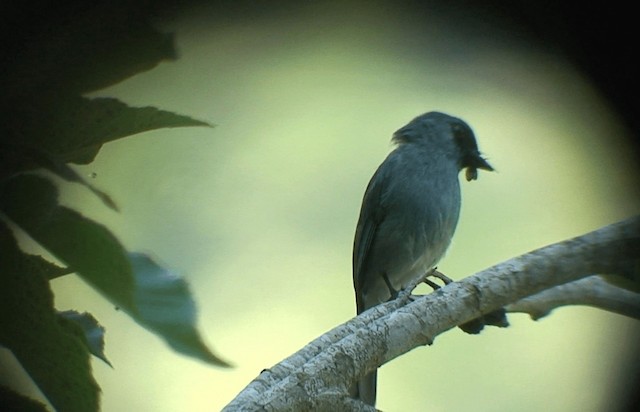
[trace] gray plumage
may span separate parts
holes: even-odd
[[[397,146],[377,169],[366,190],[355,235],[353,255],[353,277],[358,314],[391,298],[393,293],[400,290],[413,280],[422,276],[435,266],[445,253],[452,239],[459,217],[461,198],[458,175],[461,170],[466,168],[466,180],[476,180],[477,169],[494,170],[480,155],[473,132],[465,122],[457,118],[438,112],[430,112],[416,118],[395,133],[392,140]],[[376,391],[376,371],[367,375],[352,388],[352,395],[371,405],[375,405]]]

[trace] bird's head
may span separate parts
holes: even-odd
[[[465,176],[467,181],[476,180],[478,176],[478,169],[493,171],[493,167],[480,154],[473,131],[463,120],[440,112],[430,112],[417,117],[394,134],[392,140],[398,144],[414,144],[422,146],[433,152],[440,150],[447,150],[458,164],[459,170],[466,169]]]

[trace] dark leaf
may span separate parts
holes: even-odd
[[[76,324],[80,327],[83,333],[84,342],[86,345],[90,353],[102,360],[108,365],[112,367],[112,365],[104,353],[104,338],[105,330],[92,315],[86,312],[82,313],[82,314],[72,310],[58,312],[58,316]]]
[[[97,411],[99,403],[99,388],[92,376],[88,350],[77,335],[60,325],[53,307],[53,296],[45,273],[40,272],[42,267],[20,251],[9,229],[0,221],[0,293],[0,344],[10,349],[24,368],[54,407],[61,411]]]
[[[44,275],[46,279],[51,280],[69,274],[74,272],[68,268],[64,267],[60,267],[39,256],[35,255],[25,255],[30,261],[30,265],[37,268],[38,272]]]
[[[181,353],[221,366],[228,365],[213,354],[202,341],[196,329],[195,305],[191,298],[186,284],[183,280],[152,262],[148,257],[140,254],[129,254],[107,229],[74,211],[57,204],[57,193],[55,187],[46,179],[32,175],[19,175],[0,185],[0,208],[8,217],[25,230],[28,234],[76,272],[86,281],[116,305],[124,310],[140,324],[163,338],[173,348]]]
[[[0,385],[0,410],[7,411],[34,412],[48,412],[47,408],[43,404],[32,399],[21,395],[13,391],[6,386]]]
[[[57,94],[62,91],[78,94],[104,88],[143,71],[151,69],[164,60],[175,60],[176,54],[172,35],[159,32],[149,23],[151,2],[127,1],[93,2],[81,1],[60,2],[11,2],[12,7],[3,8],[4,16],[0,30],[5,36],[5,54],[12,57],[6,60],[1,87],[6,96],[30,94]]]
[[[0,179],[8,178],[20,172],[41,168],[45,169],[68,181],[79,183],[87,188],[93,193],[108,207],[115,211],[119,211],[119,208],[109,195],[90,184],[72,168],[39,149],[33,147],[0,143],[0,165]]]
[[[57,204],[57,190],[51,182],[44,178],[33,175],[19,175],[5,182],[0,198],[0,207],[10,219],[23,229],[34,239],[81,276],[90,284],[119,306],[133,307],[133,280],[127,255],[117,239],[103,226],[83,217],[81,214]]]
[[[196,327],[196,307],[186,282],[180,277],[160,266],[146,255],[138,253],[129,253],[135,280],[135,299],[138,316],[136,320],[144,326],[162,336],[170,347],[181,353],[214,364],[222,366],[230,366],[212,353],[204,343]]]
[[[4,140],[8,145],[38,148],[39,152],[46,153],[58,163],[72,163],[86,164],[92,161],[104,143],[146,131],[164,128],[194,126],[212,126],[208,123],[152,107],[130,107],[114,98],[99,98],[91,99],[74,95],[60,94],[50,98],[41,98],[16,101],[0,116],[7,116],[2,125],[7,131],[0,136],[0,141]]]

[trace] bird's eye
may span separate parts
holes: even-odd
[[[455,123],[451,125],[452,131],[457,144],[464,152],[469,151],[477,151],[477,146],[474,135],[470,128],[464,126],[460,124]]]

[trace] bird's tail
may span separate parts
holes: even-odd
[[[508,327],[509,325],[506,315],[505,309],[501,308],[499,309],[472,320],[466,323],[458,326],[465,332],[471,334],[478,334],[483,329],[485,325],[488,325],[500,327]]]

